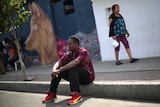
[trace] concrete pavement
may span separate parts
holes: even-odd
[[[160,80],[160,57],[151,57],[153,58],[148,58],[140,59],[138,62],[130,64],[128,60],[123,60],[121,61],[125,64],[118,66],[115,65],[115,61],[107,61],[103,62],[99,61],[93,61],[93,65],[95,70],[96,75],[95,76],[95,81],[111,81],[116,80],[114,81],[121,80]],[[50,81],[50,73],[52,69],[52,65],[47,65],[45,66],[32,66],[25,69],[26,75],[29,77],[33,77],[33,75],[36,79],[33,81]],[[11,71],[6,73],[6,75],[0,75],[0,81],[22,81],[23,79],[22,72],[21,70],[17,71],[13,70]]]
[[[116,66],[114,61],[109,61],[103,62],[97,61],[93,61],[94,69],[95,69],[96,77],[94,83],[89,85],[83,86],[81,86],[82,94],[82,95],[86,96],[114,98],[132,99],[153,100],[160,100],[160,57],[153,57],[155,58],[150,58],[140,59],[138,62],[130,64],[128,60],[125,60],[121,61],[125,64],[118,66]],[[50,72],[52,68],[52,66],[34,66],[27,68],[25,71],[27,76],[30,77],[36,77],[35,81],[27,82],[22,81],[23,79],[22,73],[19,69],[19,71],[15,71],[7,72],[6,75],[0,75],[0,89],[7,90],[21,91],[43,93],[48,89],[50,81]],[[69,86],[68,82],[62,81],[57,92],[62,95],[69,95]]]
[[[45,104],[42,104],[41,101],[45,96],[45,94],[26,93],[22,92],[18,92],[4,91],[0,91],[0,96],[1,94],[0,101],[0,107],[68,107],[67,103],[71,96],[58,95],[56,100]],[[83,97],[83,101],[75,105],[72,105],[72,107],[160,107],[160,103],[158,102],[149,102],[141,101],[117,100],[103,98],[87,97]]]

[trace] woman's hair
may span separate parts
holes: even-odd
[[[116,4],[114,4],[112,7],[112,11],[115,10],[115,7],[120,5]]]
[[[78,37],[74,35],[68,38],[71,39],[72,39],[74,43],[76,43],[80,45],[80,41]]]

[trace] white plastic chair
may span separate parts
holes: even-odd
[[[18,69],[18,64],[20,64],[20,60],[19,60],[15,62],[14,63],[16,72]],[[24,69],[25,67],[24,63],[22,66],[24,66]]]

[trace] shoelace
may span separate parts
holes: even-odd
[[[72,96],[71,100],[72,98],[72,100],[78,97],[80,95],[77,93],[73,93]]]

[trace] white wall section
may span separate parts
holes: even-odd
[[[160,8],[160,0],[110,0],[92,0],[93,4],[93,10],[95,18],[100,45],[102,61],[115,60],[114,49],[112,45],[112,39],[108,37],[109,32],[108,19],[109,15],[113,12],[110,11],[109,13],[108,8],[110,7],[114,4],[119,4],[120,8],[120,12],[124,18],[128,30],[130,34],[130,36],[128,39],[132,53],[134,57],[139,58],[153,57],[160,56],[160,18],[160,12],[159,14]],[[121,43],[121,46],[119,58],[122,59],[128,59],[128,56],[125,50],[123,45]]]

